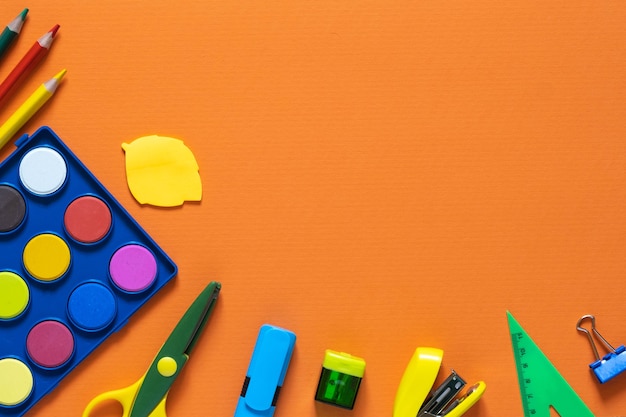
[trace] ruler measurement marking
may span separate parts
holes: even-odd
[[[526,410],[531,415],[536,415],[536,410],[531,405],[531,400],[534,399],[534,395],[532,394],[530,386],[532,382],[531,378],[527,376],[530,369],[530,365],[528,361],[523,358],[528,354],[528,352],[522,341],[524,337],[523,333],[519,332],[511,333],[511,339],[513,343],[513,346],[517,354],[514,356],[518,370],[518,378],[521,391],[521,398],[526,416]]]

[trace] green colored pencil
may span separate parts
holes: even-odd
[[[28,12],[28,8],[25,8],[20,14],[7,25],[0,35],[0,57],[5,53],[11,43],[17,36],[20,32]]]

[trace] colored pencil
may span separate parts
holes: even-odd
[[[37,40],[16,66],[7,77],[0,85],[0,102],[26,73],[33,69],[38,62],[46,55],[54,39],[56,33],[60,26],[57,24],[49,31]]]
[[[5,53],[9,46],[19,34],[21,30],[27,14],[28,12],[28,8],[25,8],[20,14],[7,25],[0,35],[0,57]]]
[[[62,78],[63,78],[67,70],[63,69],[51,79],[45,82],[37,88],[33,94],[18,108],[0,128],[0,148],[2,148],[28,120],[51,98],[57,89]]]

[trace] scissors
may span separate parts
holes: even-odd
[[[112,400],[121,403],[123,410],[122,417],[166,417],[165,403],[170,388],[188,360],[189,356],[205,326],[217,300],[221,287],[221,283],[212,281],[198,296],[185,313],[159,351],[145,374],[135,383],[125,388],[104,393],[97,396],[88,404],[83,413],[83,417],[88,417],[93,409],[101,403]]]

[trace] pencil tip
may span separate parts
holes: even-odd
[[[54,37],[55,36],[57,32],[60,27],[60,26],[61,25],[57,24],[48,32],[51,33],[52,37]]]
[[[61,81],[61,80],[65,75],[67,71],[68,70],[64,69],[57,74],[52,78],[56,79],[57,81]]]
[[[19,18],[20,17],[22,21],[24,21],[29,10],[30,9],[26,8],[19,14]]]

